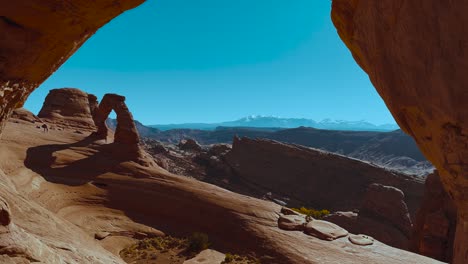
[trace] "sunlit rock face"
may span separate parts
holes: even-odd
[[[125,97],[115,94],[105,94],[101,102],[95,111],[94,117],[94,121],[97,127],[97,132],[93,134],[98,138],[107,139],[109,130],[106,124],[107,119],[112,110],[116,111],[117,119],[117,126],[115,132],[115,142],[118,143],[133,145],[137,145],[140,140],[138,132],[136,128],[134,120],[132,115],[125,103]]]
[[[458,216],[454,252],[454,263],[468,263],[468,106],[468,26],[468,17],[466,13],[468,2],[463,0],[444,1],[374,0],[333,0],[332,19],[340,36],[352,53],[357,62],[368,74],[372,82],[402,129],[413,137],[425,155],[438,169],[444,186],[457,207]]]
[[[14,108],[20,108],[30,93],[49,76],[65,61],[92,35],[102,26],[121,13],[142,3],[145,0],[95,0],[91,1],[49,0],[17,0],[13,1],[1,0],[0,25],[0,130]]]
[[[38,115],[41,118],[48,121],[60,124],[64,124],[91,129],[95,127],[93,119],[93,113],[97,107],[97,96],[87,93],[75,88],[62,88],[60,89],[54,89],[50,90]]]

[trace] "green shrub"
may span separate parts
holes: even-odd
[[[234,261],[235,257],[235,255],[228,253],[226,253],[225,256],[225,261],[224,259],[223,263],[229,263],[233,261]]]
[[[210,245],[209,239],[207,234],[198,232],[195,232],[189,237],[188,242],[188,250],[191,252],[197,252],[197,253],[208,248]]]
[[[320,210],[316,210],[312,208],[300,207],[302,208],[290,208],[293,210],[302,214],[318,219],[322,218],[327,215],[330,214],[330,211],[325,209]]]

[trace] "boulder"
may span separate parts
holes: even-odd
[[[291,209],[286,207],[282,207],[280,212],[285,215],[296,215],[305,217],[305,215],[299,214],[301,213],[295,211]]]
[[[225,259],[225,254],[222,253],[211,249],[206,249],[199,253],[198,255],[191,259],[184,261],[183,264],[221,264]]]
[[[296,230],[300,231],[304,230],[306,222],[306,220],[303,216],[299,215],[281,215],[278,220],[278,227],[285,230]]]
[[[373,218],[367,215],[361,215],[355,212],[334,212],[334,213],[324,216],[323,220],[331,222],[340,226],[352,233],[357,234],[364,234],[369,235],[382,242],[393,247],[408,250],[409,248],[409,238],[400,230],[390,223],[379,218]]]
[[[359,215],[364,216],[368,216],[371,218],[377,218],[387,222],[393,225],[404,233],[408,237],[411,235],[412,225],[407,206],[404,200],[404,193],[400,190],[394,187],[377,184],[371,184],[368,188],[363,203],[359,212]]]
[[[348,235],[348,231],[333,223],[321,220],[313,220],[309,222],[308,222],[305,227],[305,233],[312,236],[325,240],[334,240],[338,238],[347,236]]]
[[[75,88],[63,88],[59,89],[54,89],[50,90],[37,117],[42,118],[54,123],[59,123],[64,125],[82,127],[91,129],[95,128],[92,113],[93,115],[91,104],[97,104],[96,96],[88,94],[87,93]]]
[[[351,234],[348,238],[351,243],[362,246],[372,245],[374,243],[374,239],[372,237],[365,235],[360,234],[358,235]]]
[[[416,252],[442,261],[449,262],[452,260],[453,250],[453,245],[455,237],[455,231],[457,222],[455,205],[443,187],[437,171],[428,176],[426,180],[424,199],[421,207],[416,216],[411,244],[411,249]]]

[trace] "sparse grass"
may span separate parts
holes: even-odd
[[[150,238],[144,239],[127,248],[123,249],[120,253],[121,258],[128,263],[143,264],[149,264],[170,263],[181,264],[186,260],[192,258],[200,252],[210,247],[211,243],[207,234],[199,232],[195,232],[190,236],[186,238],[180,238],[169,236]],[[262,257],[258,259],[254,254],[249,256],[227,253],[223,262],[223,264],[250,264],[273,263],[270,259]]]
[[[312,208],[300,207],[302,208],[290,208],[293,210],[302,214],[318,219],[322,218],[327,215],[330,214],[330,211],[325,209],[320,210],[316,210]]]
[[[250,256],[241,256],[236,254],[226,253],[225,258],[225,260],[220,264],[261,264],[260,260],[254,257]]]
[[[169,236],[150,238],[144,239],[129,247],[122,250],[120,254],[123,259],[129,263],[167,263],[165,262],[160,262],[159,258],[167,259],[168,258],[172,259],[173,263],[182,263],[185,259],[189,259],[193,257],[203,250],[208,248],[211,244],[207,234],[197,232],[186,238],[178,238]]]
[[[178,238],[168,236],[159,237],[144,239],[139,241],[135,244],[129,247],[122,250],[120,254],[124,260],[136,260],[141,261],[137,263],[145,263],[150,260],[156,260],[158,257],[158,253],[165,253],[170,251],[177,255],[179,251],[179,253],[185,250],[188,246],[188,239]]]

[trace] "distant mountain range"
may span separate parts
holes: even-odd
[[[308,127],[320,129],[354,131],[391,131],[399,129],[398,124],[389,124],[377,125],[364,121],[351,121],[339,120],[325,119],[319,122],[310,119],[302,118],[285,118],[270,116],[260,116],[249,116],[237,120],[217,123],[190,123],[176,124],[154,125],[148,126],[164,131],[174,129],[187,129],[210,130],[214,130],[218,127],[248,127],[252,128],[256,127],[259,128],[263,127],[270,128],[274,127],[277,128],[287,128]]]

